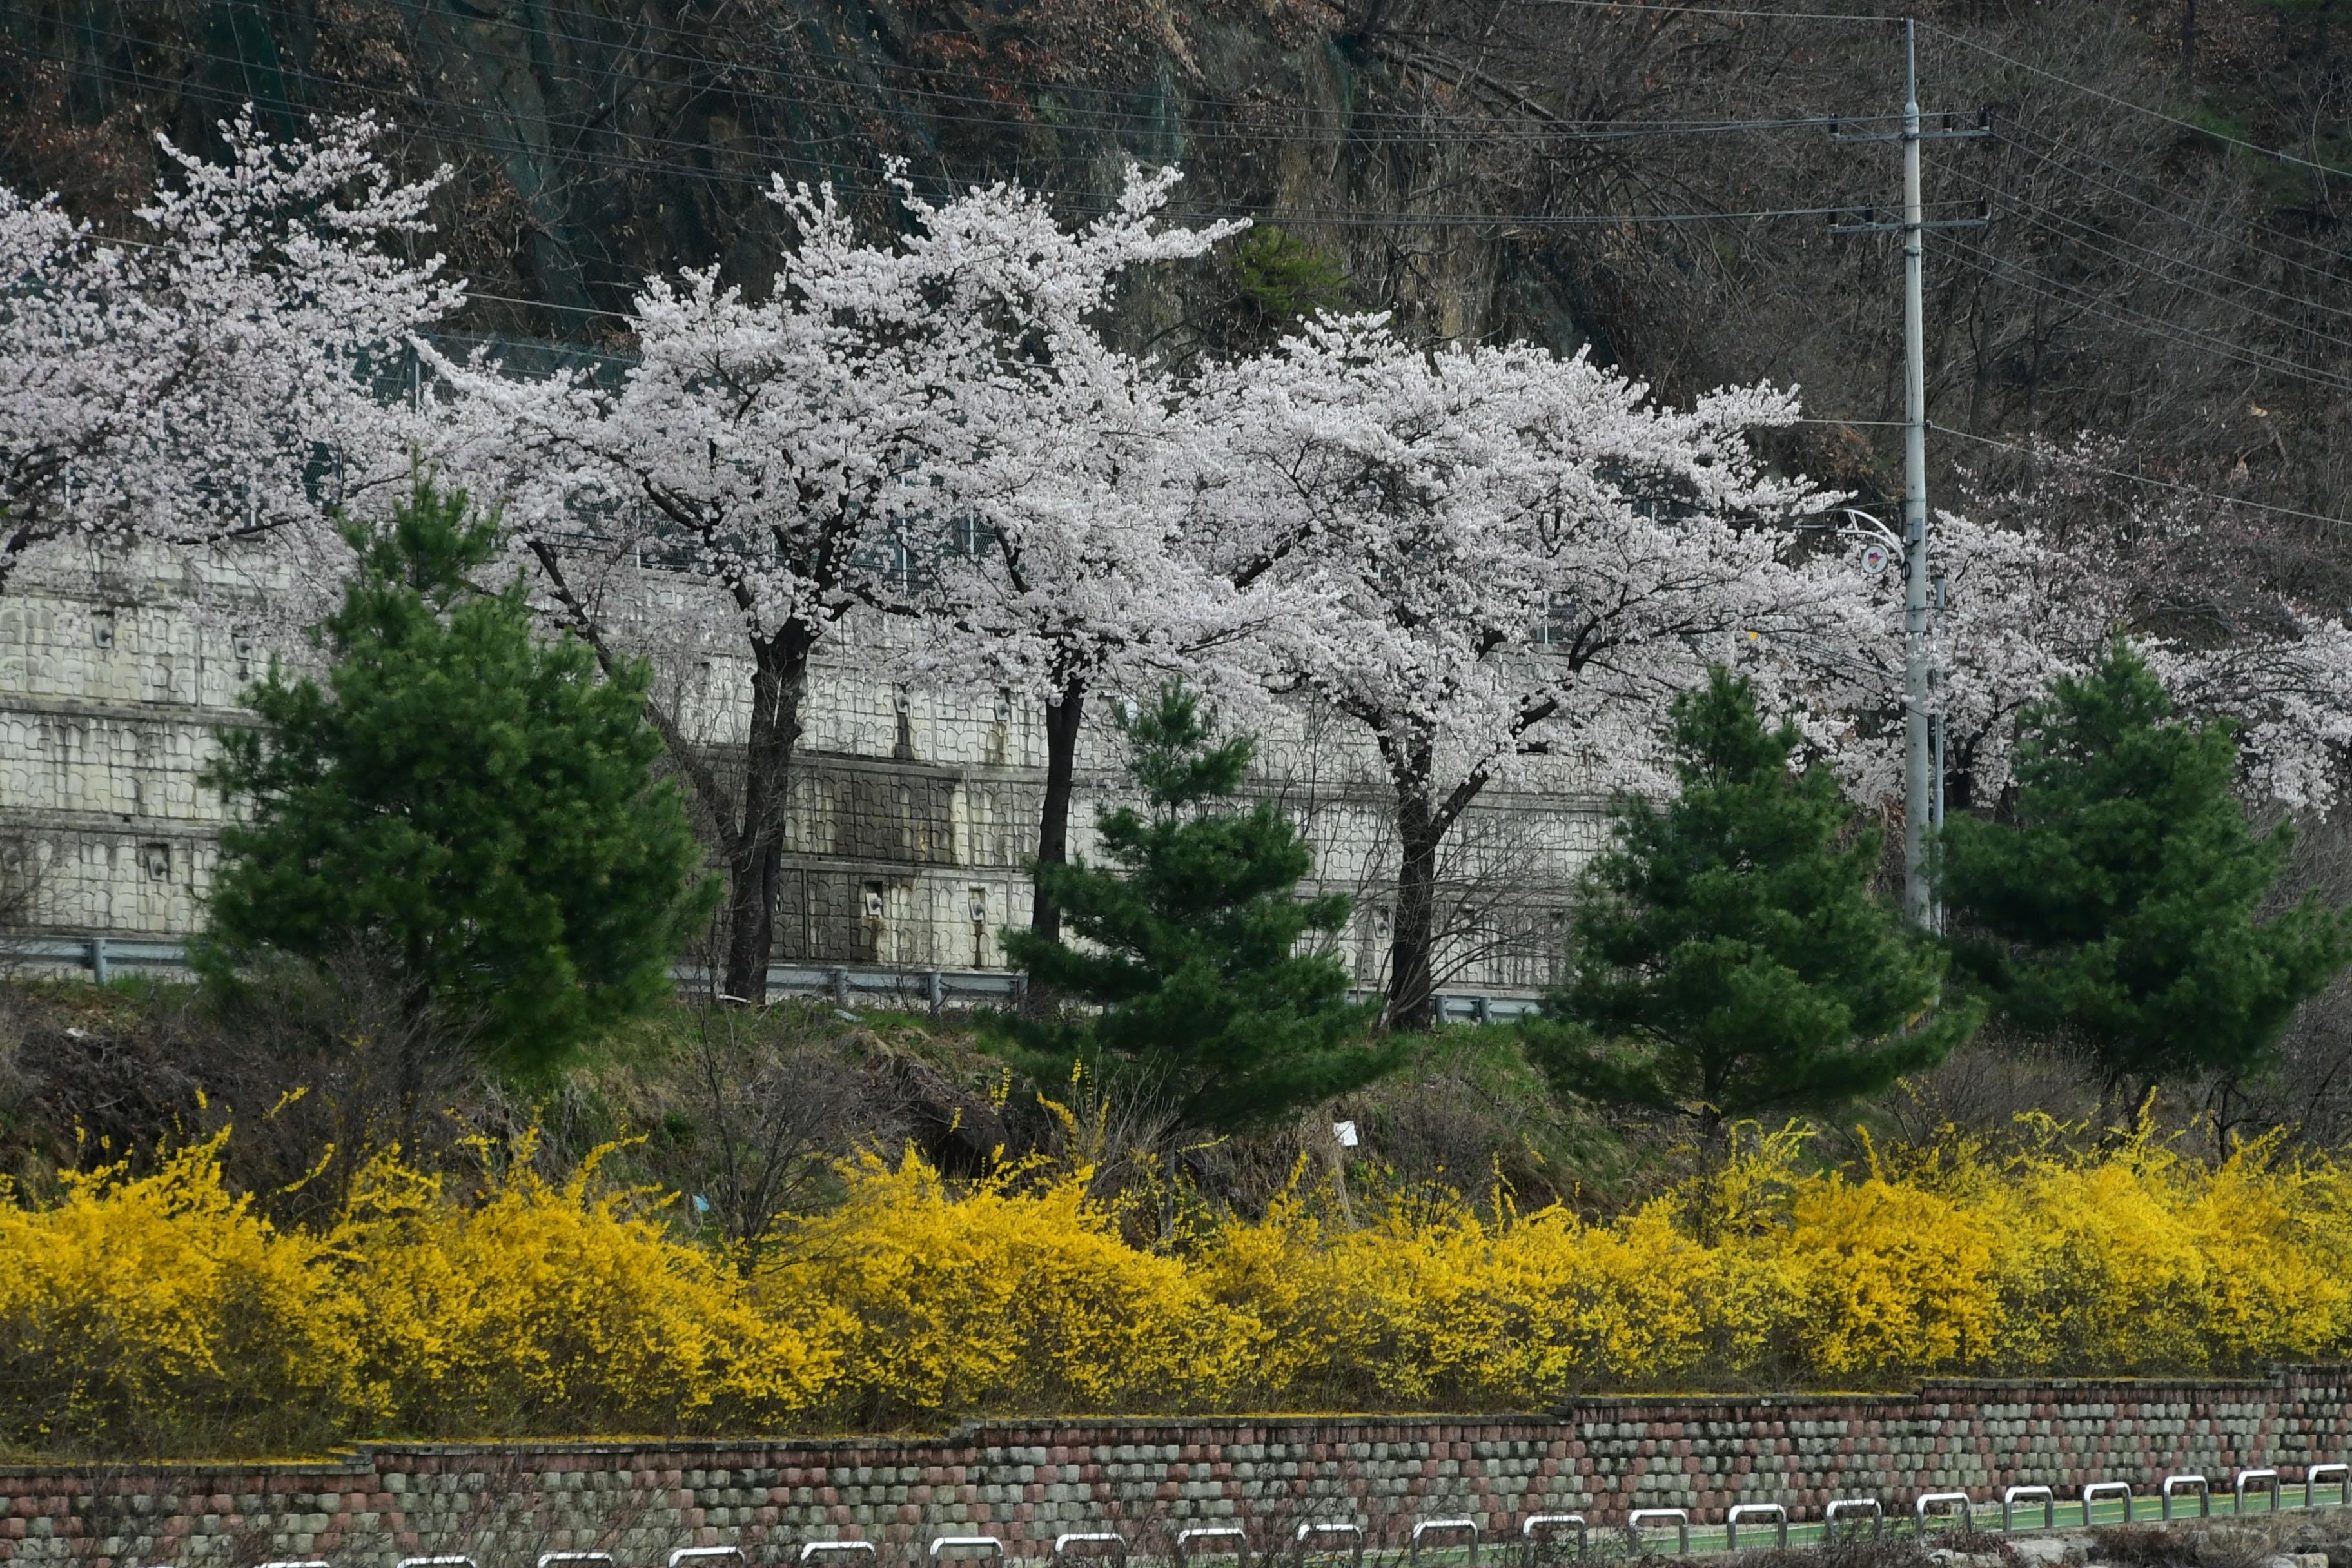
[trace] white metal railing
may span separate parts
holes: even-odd
[[[1310,1521],[1297,1524],[1287,1545],[1299,1568],[1309,1555],[1346,1557],[1352,1568],[1363,1568],[1369,1540],[1365,1525],[1345,1521]],[[1422,1568],[1424,1549],[1465,1547],[1468,1568],[1475,1568],[1484,1529],[1476,1519],[1465,1516],[1420,1520],[1411,1527],[1402,1568]],[[1105,1560],[1108,1568],[1127,1568],[1132,1550],[1124,1535],[1103,1529],[1055,1534],[1045,1568],[1080,1568],[1085,1559]],[[1237,1525],[1203,1525],[1172,1531],[1174,1568],[1190,1568],[1200,1556],[1230,1556],[1244,1568],[1250,1552],[1247,1532]],[[1692,1553],[1694,1521],[1686,1508],[1654,1507],[1629,1510],[1623,1519],[1623,1537],[1636,1555],[1651,1551],[1658,1527],[1674,1526],[1677,1557]],[[1588,1516],[1576,1512],[1538,1512],[1518,1521],[1525,1568],[1539,1568],[1543,1544],[1556,1535],[1573,1530],[1577,1556],[1587,1557],[1591,1542]],[[2042,1517],[2023,1529],[2058,1528],[2057,1490],[2047,1484],[2017,1484],[2003,1489],[2000,1498],[2001,1531],[2019,1531],[2021,1512],[2038,1507]],[[1740,1551],[1742,1525],[1772,1524],[1777,1546],[1786,1549],[1791,1539],[1791,1510],[1780,1501],[1758,1501],[1731,1506],[1722,1525],[1725,1550]],[[803,1568],[878,1568],[879,1548],[864,1539],[802,1542],[793,1559]],[[949,1559],[979,1559],[1010,1566],[1006,1542],[992,1535],[933,1536],[923,1552],[929,1568],[940,1568]],[[2235,1516],[2248,1515],[2250,1497],[2268,1493],[2269,1513],[2287,1508],[2282,1472],[2272,1467],[2248,1467],[2234,1473],[2228,1500]],[[1967,1531],[1976,1529],[1973,1499],[1963,1489],[1918,1493],[1911,1505],[1916,1527],[1924,1535],[1936,1519],[1949,1519]],[[1875,1531],[1886,1527],[1886,1509],[1875,1496],[1832,1499],[1822,1510],[1821,1539],[1826,1542],[1867,1519]],[[2325,1488],[2335,1488],[2335,1506],[2352,1505],[2352,1463],[2330,1461],[2304,1467],[2301,1508],[2317,1507]],[[2200,1519],[2212,1516],[2214,1483],[2201,1473],[2164,1475],[2158,1489],[2163,1519],[2171,1521],[2184,1498],[2195,1495]],[[2125,1521],[2135,1521],[2137,1493],[2127,1480],[2088,1481],[2078,1489],[2083,1528],[2093,1526],[2102,1500],[2120,1500]],[[749,1568],[744,1550],[731,1545],[678,1547],[667,1554],[667,1568]],[[583,1550],[537,1553],[534,1568],[618,1568],[613,1552]],[[394,1568],[478,1568],[474,1559],[461,1553],[400,1557]],[[336,1568],[326,1559],[285,1559],[261,1563],[257,1568]]]
[[[1536,1568],[1543,1541],[1552,1532],[1572,1527],[1576,1533],[1576,1552],[1580,1558],[1586,1554],[1590,1528],[1584,1515],[1572,1512],[1531,1514],[1523,1521],[1521,1531],[1527,1568]]]
[[[1247,1554],[1247,1533],[1243,1528],[1233,1526],[1192,1527],[1178,1531],[1174,1537],[1174,1560],[1176,1568],[1188,1568],[1196,1551],[1214,1555],[1231,1555],[1245,1561]],[[1219,1544],[1194,1545],[1212,1542]]]
[[[1738,1525],[1744,1521],[1770,1519],[1777,1527],[1776,1546],[1784,1551],[1789,1544],[1790,1526],[1789,1510],[1778,1501],[1735,1505],[1727,1512],[1725,1525],[1727,1551],[1737,1552]]]
[[[2006,1488],[2001,1498],[2002,1520],[2001,1529],[2006,1533],[2015,1530],[2014,1518],[2017,1505],[2026,1502],[2041,1502],[2043,1510],[2042,1530],[2054,1529],[2056,1522],[2056,1503],[2054,1490],[2048,1486],[2033,1485],[2021,1485]],[[2085,1522],[2087,1527],[2089,1518],[2086,1512]]]
[[[1867,1517],[1873,1521],[1874,1532],[1883,1532],[1885,1512],[1877,1498],[1848,1498],[1830,1500],[1823,1510],[1823,1539],[1832,1535],[1840,1519]]]
[[[1936,1491],[1920,1494],[1914,1501],[1914,1514],[1918,1528],[1924,1535],[1928,1526],[1931,1515],[1938,1513],[1950,1518],[1952,1510],[1957,1509],[1957,1517],[1964,1530],[1973,1530],[1972,1502],[1966,1491]]]
[[[2174,1500],[2179,1492],[2193,1488],[2199,1499],[2200,1517],[2210,1516],[2211,1511],[2210,1491],[2207,1479],[2203,1475],[2177,1474],[2165,1477],[2161,1484],[2162,1518],[2167,1521],[2172,1520]]]
[[[1467,1563],[1475,1568],[1480,1531],[1475,1521],[1466,1518],[1445,1518],[1419,1521],[1413,1525],[1410,1537],[1407,1561],[1409,1568],[1418,1568],[1424,1538],[1431,1537],[1466,1537],[1468,1549]]]
[[[1105,1554],[1122,1568],[1129,1559],[1129,1544],[1122,1535],[1108,1531],[1066,1532],[1055,1535],[1049,1561],[1056,1568],[1075,1560],[1084,1548],[1107,1546],[1114,1549],[1107,1553],[1084,1553],[1089,1556]]]
[[[1366,1547],[1365,1531],[1361,1525],[1344,1521],[1307,1521],[1297,1525],[1294,1538],[1294,1552],[1297,1563],[1303,1564],[1310,1552],[1326,1554],[1336,1550],[1322,1543],[1331,1542],[1349,1542],[1351,1568],[1361,1568]]]
[[[1677,1508],[1654,1508],[1630,1510],[1624,1529],[1636,1552],[1645,1549],[1645,1539],[1642,1533],[1643,1525],[1650,1523],[1672,1523],[1677,1531],[1677,1555],[1687,1555],[1690,1548],[1690,1521],[1687,1510]]]

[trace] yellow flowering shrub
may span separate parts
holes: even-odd
[[[221,1137],[168,1153],[150,1174],[133,1176],[121,1163],[66,1176],[63,1202],[33,1208],[0,1184],[0,1443],[75,1448],[177,1431],[237,1433],[243,1440],[297,1444],[332,1436],[377,1415],[357,1373],[358,1322],[329,1246],[321,1238],[278,1231],[222,1187]]]
[[[596,1189],[593,1160],[559,1186],[537,1176],[520,1158],[474,1203],[453,1202],[442,1181],[382,1160],[364,1172],[334,1240],[347,1259],[368,1371],[402,1431],[434,1436],[778,1428],[816,1401],[836,1359],[821,1337],[758,1312],[720,1260],[628,1209],[633,1194]]]
[[[894,1165],[871,1156],[853,1168],[846,1201],[831,1212],[799,1221],[786,1240],[787,1262],[762,1281],[761,1296],[772,1313],[803,1322],[819,1310],[844,1333],[838,1399],[854,1419],[891,1422],[973,1409],[1101,1410],[1213,1404],[1231,1386],[1260,1335],[1247,1315],[1220,1305],[1180,1260],[1131,1248],[1119,1236],[1113,1215],[1088,1197],[1089,1169],[1054,1173],[1025,1163],[958,1189],[911,1152]]]
[[[1895,1371],[1969,1365],[1982,1359],[1993,1342],[2000,1306],[1991,1270],[1994,1237],[1985,1216],[1936,1192],[1887,1181],[1880,1175],[1852,1182],[1832,1173],[1805,1184],[1793,1197],[1788,1228],[1769,1250],[1784,1255],[1805,1304],[1799,1338],[1801,1364],[1833,1380]]]
[[[1664,1205],[1652,1205],[1611,1226],[1589,1226],[1565,1208],[1487,1221],[1464,1204],[1409,1221],[1330,1233],[1287,1197],[1262,1223],[1231,1222],[1215,1230],[1195,1261],[1223,1301],[1257,1315],[1269,1332],[1255,1382],[1269,1400],[1344,1405],[1536,1406],[1573,1387],[1677,1381],[1712,1364],[1759,1361],[1769,1340],[1788,1331],[1773,1268],[1747,1271],[1732,1253],[1681,1233]]]
[[[2095,1162],[2045,1153],[2020,1161],[2010,1180],[1987,1193],[1980,1206],[1998,1216],[2002,1234],[1995,1269],[2001,1295],[1999,1331],[1989,1363],[2028,1370],[2243,1370],[2269,1362],[2338,1355],[2352,1338],[2352,1209],[2346,1205],[2347,1172],[2337,1164],[2279,1163],[2273,1140],[2243,1147],[2216,1168],[2184,1159],[2144,1131],[2110,1156]]]
[[[846,1166],[838,1206],[788,1221],[753,1279],[667,1224],[667,1205],[600,1184],[593,1163],[560,1183],[533,1174],[527,1156],[463,1183],[379,1161],[320,1234],[276,1229],[222,1184],[218,1140],[169,1154],[146,1176],[116,1166],[69,1178],[53,1205],[0,1191],[0,1442],[20,1447],[291,1447],[358,1436],[772,1430],[940,1425],[963,1415],[1263,1408],[1541,1406],[1573,1390],[1900,1383],[1921,1375],[2231,1372],[2352,1352],[2352,1168],[2259,1140],[2217,1165],[2185,1157],[2147,1128],[2116,1146],[2084,1153],[2051,1136],[2003,1158],[1958,1141],[1837,1171],[1809,1163],[1801,1134],[1751,1137],[1712,1173],[1608,1220],[1420,1195],[1359,1224],[1341,1223],[1298,1184],[1257,1216],[1206,1215],[1189,1226],[1140,1225],[1091,1195],[1085,1164],[1017,1163],[980,1181],[949,1181],[914,1154]]]

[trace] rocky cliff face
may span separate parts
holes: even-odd
[[[863,200],[877,224],[896,219],[884,178],[894,162],[918,193],[1009,178],[1054,191],[1075,215],[1108,202],[1129,160],[1186,167],[1186,212],[1285,216],[1297,265],[1269,281],[1225,257],[1137,307],[1136,331],[1219,349],[1248,342],[1288,304],[1349,301],[1405,308],[1449,336],[1512,331],[1571,345],[1591,329],[1568,256],[1500,223],[1439,221],[1492,208],[1475,187],[1485,139],[1458,127],[1434,137],[1398,133],[1444,120],[1459,89],[1400,66],[1376,24],[1307,0],[1057,0],[973,5],[766,0],[713,5],[633,0],[13,0],[6,36],[26,70],[8,107],[0,172],[16,184],[61,189],[87,209],[119,216],[152,163],[149,132],[202,145],[216,118],[249,100],[291,132],[312,112],[371,110],[385,121],[410,166],[455,165],[440,216],[446,247],[486,298],[470,325],[573,338],[611,338],[632,289],[647,273],[717,264],[757,287],[772,271],[780,216],[764,195],[772,179],[834,183]],[[1293,273],[1345,281],[1299,300],[1285,292]]]

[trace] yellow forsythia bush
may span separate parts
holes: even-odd
[[[2257,1142],[2215,1167],[2146,1132],[2096,1154],[2067,1151],[2054,1136],[2004,1158],[1964,1143],[1893,1153],[1853,1173],[1813,1168],[1796,1132],[1751,1138],[1717,1172],[1610,1220],[1435,1200],[1344,1226],[1297,1191],[1259,1216],[1205,1216],[1157,1250],[1132,1246],[1083,1170],[1019,1163],[978,1182],[950,1183],[915,1156],[849,1165],[839,1206],[788,1222],[751,1278],[666,1225],[667,1207],[599,1184],[593,1164],[559,1184],[531,1174],[527,1159],[463,1186],[380,1161],[324,1234],[278,1231],[222,1186],[218,1141],[173,1153],[144,1176],[118,1166],[71,1178],[49,1205],[0,1194],[0,1441],[20,1447],[291,1446],[369,1435],[465,1436],[939,1426],[963,1414],[1322,1407],[1533,1407],[1577,1389],[1894,1384],[1930,1373],[2094,1374],[2232,1371],[2352,1352],[2352,1168]]]
[[[358,1373],[358,1317],[328,1241],[277,1230],[222,1187],[220,1163],[223,1136],[168,1154],[152,1173],[133,1178],[120,1163],[67,1176],[62,1203],[29,1208],[0,1184],[0,1444],[32,1447],[160,1442],[173,1435],[237,1435],[237,1440],[304,1444],[380,1418]]]
[[[594,1189],[594,1160],[559,1187],[533,1174],[525,1158],[474,1204],[453,1202],[441,1181],[381,1160],[364,1173],[333,1240],[341,1255],[366,1374],[404,1431],[432,1436],[778,1428],[810,1405],[829,1377],[833,1354],[792,1326],[759,1313],[719,1259],[627,1210],[631,1194]]]
[[[1087,1173],[1020,1165],[957,1190],[912,1154],[891,1165],[869,1156],[853,1168],[846,1201],[835,1211],[797,1223],[785,1239],[785,1263],[762,1279],[759,1296],[771,1313],[805,1322],[812,1336],[841,1336],[836,1406],[854,1421],[892,1423],[970,1410],[1167,1408],[1218,1404],[1246,1373],[1258,1338],[1255,1322],[1215,1300],[1183,1261],[1132,1248],[1120,1238],[1112,1215],[1087,1196]]]

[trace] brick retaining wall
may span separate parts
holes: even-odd
[[[2273,1466],[2287,1474],[2352,1451],[2352,1368],[2298,1368],[2247,1382],[1953,1383],[1898,1394],[1580,1399],[1555,1417],[1344,1417],[985,1424],[939,1438],[374,1447],[319,1463],[0,1469],[0,1563],[108,1568],[245,1568],[269,1559],[333,1558],[340,1568],[384,1568],[403,1554],[467,1553],[487,1568],[526,1568],[541,1550],[611,1550],[625,1568],[647,1568],[680,1544],[734,1544],[764,1568],[807,1539],[865,1538],[886,1543],[886,1561],[911,1562],[908,1545],[941,1533],[992,1533],[1015,1556],[1043,1556],[1056,1531],[1113,1528],[1151,1551],[1184,1524],[1234,1521],[1268,1539],[1303,1519],[1353,1519],[1392,1545],[1417,1518],[1468,1515],[1497,1535],[1531,1511],[1579,1510],[1605,1524],[1635,1507],[1682,1507],[1714,1523],[1733,1502],[1776,1500],[1811,1519],[1832,1496],[1878,1495],[1894,1512],[1919,1491],[2125,1479],[2150,1493],[2165,1473],[2201,1472],[2221,1488],[2239,1467]]]

